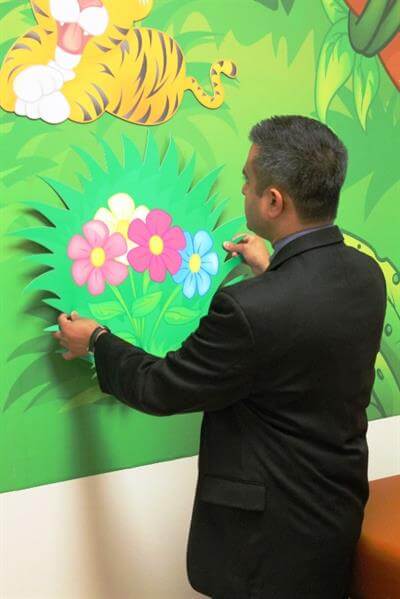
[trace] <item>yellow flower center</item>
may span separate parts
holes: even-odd
[[[199,272],[201,265],[201,258],[199,254],[194,254],[190,257],[189,264],[189,268],[192,273],[196,273]]]
[[[159,255],[162,254],[164,247],[164,243],[161,237],[157,235],[154,235],[150,238],[149,243],[149,248],[151,253],[155,255]]]
[[[120,234],[121,234],[126,240],[128,236],[128,232],[129,224],[130,224],[129,220],[123,219],[122,219],[117,222],[115,231]]]
[[[92,249],[90,256],[90,260],[93,266],[97,268],[101,267],[104,263],[106,259],[106,255],[104,249],[101,247],[96,247]]]

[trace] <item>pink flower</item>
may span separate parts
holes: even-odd
[[[142,272],[149,268],[150,277],[153,281],[160,282],[164,281],[167,271],[173,275],[179,270],[182,260],[178,250],[184,249],[186,245],[186,241],[183,231],[178,227],[170,227],[172,220],[171,216],[162,210],[155,209],[150,211],[147,216],[145,221],[138,219],[133,220],[129,226],[128,237],[139,246],[128,252],[128,261],[132,267],[137,271]]]
[[[112,285],[119,285],[128,276],[128,267],[114,260],[126,252],[126,242],[122,235],[118,233],[110,235],[107,227],[103,222],[96,220],[91,220],[83,226],[84,237],[80,235],[74,235],[69,243],[67,252],[70,259],[74,260],[72,268],[72,275],[76,283],[81,286],[87,282],[89,292],[93,295],[100,295],[104,290],[106,281]]]

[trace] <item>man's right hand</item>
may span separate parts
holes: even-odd
[[[240,255],[243,257],[245,263],[249,265],[255,276],[262,274],[268,268],[270,261],[270,254],[265,244],[264,239],[255,235],[243,234],[237,234],[232,239],[242,238],[241,242],[235,243],[226,241],[222,244],[226,251],[231,252],[233,257]]]

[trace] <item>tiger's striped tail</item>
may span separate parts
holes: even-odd
[[[237,67],[232,61],[226,60],[220,60],[220,61],[212,64],[210,71],[210,77],[213,88],[214,95],[208,95],[203,89],[194,77],[187,77],[185,89],[190,90],[201,104],[207,108],[214,109],[218,108],[223,104],[225,96],[224,88],[221,82],[221,73],[231,78],[235,78],[237,75]]]

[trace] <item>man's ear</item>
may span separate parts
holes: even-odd
[[[271,218],[276,218],[281,215],[284,208],[284,198],[282,192],[278,189],[274,187],[269,187],[264,190],[263,195],[264,205],[270,219]]]

